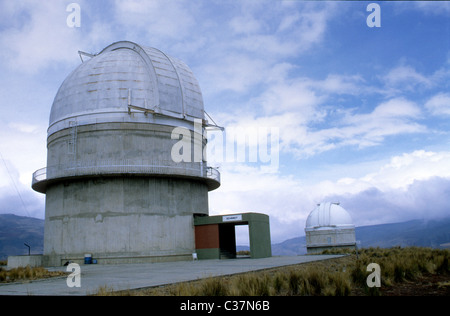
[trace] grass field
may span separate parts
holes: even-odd
[[[26,266],[28,267],[20,267],[7,270],[4,268],[0,267],[0,283],[7,283],[12,282],[34,280],[59,276],[64,276],[68,273],[57,271],[53,271],[51,272],[46,269],[42,267],[33,267]]]
[[[357,254],[353,251],[347,255],[339,258],[301,264],[227,276],[209,278],[169,285],[136,290],[116,291],[107,287],[101,287],[91,295],[152,296],[296,296],[300,295],[309,296],[341,296],[392,295],[396,296],[409,295],[450,295],[450,269],[449,265],[450,251],[427,248],[410,247],[404,248],[397,247],[388,249],[382,248],[374,248],[360,249]],[[64,272],[50,272],[43,268],[33,268],[27,267],[8,270],[0,266],[0,283],[17,282],[68,275]],[[380,268],[381,287],[369,287],[366,282],[372,271],[366,269],[370,263],[376,263]],[[337,254],[328,250],[327,254]]]
[[[153,288],[115,292],[106,287],[100,288],[95,295],[137,295],[160,296],[293,296],[297,295],[316,296],[408,295],[450,295],[450,270],[449,265],[450,251],[425,248],[409,247],[411,248],[393,248],[387,249],[377,248],[359,249],[358,254],[354,253],[341,258],[302,264],[228,276],[210,278]],[[377,263],[380,267],[381,287],[368,287],[366,281],[372,270],[367,271],[367,266],[371,263]]]

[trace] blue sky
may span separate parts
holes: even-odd
[[[0,4],[0,152],[3,158],[0,164],[0,212],[44,218],[44,196],[31,190],[31,174],[46,163],[46,132],[50,108],[57,90],[64,79],[80,62],[77,50],[96,53],[114,41],[128,40],[159,49],[186,62],[196,75],[202,90],[206,110],[226,132],[238,127],[276,128],[279,136],[277,166],[268,171],[263,164],[229,161],[225,163],[210,161],[220,168],[223,186],[210,194],[210,214],[260,212],[270,214],[273,243],[302,235],[306,217],[316,204],[323,201],[338,201],[351,215],[356,225],[383,223],[419,218],[434,218],[450,214],[450,150],[449,146],[450,92],[450,2],[380,1],[381,27],[369,28],[366,23],[368,2],[354,1],[176,0],[154,1],[135,0],[129,1],[8,1],[2,0]],[[79,3],[81,10],[81,26],[68,28],[66,7],[73,2]]]

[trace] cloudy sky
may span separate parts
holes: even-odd
[[[96,53],[115,41],[128,40],[159,49],[186,62],[194,72],[201,86],[206,110],[218,125],[225,127],[225,139],[231,139],[232,132],[241,129],[267,135],[267,151],[259,150],[255,160],[211,157],[211,165],[221,168],[222,186],[210,194],[210,214],[261,212],[270,215],[272,241],[277,242],[302,235],[306,218],[315,205],[323,201],[338,201],[348,210],[357,226],[400,221],[419,218],[437,218],[450,214],[450,2],[379,2],[381,27],[369,27],[367,23],[369,2],[358,1],[194,0],[68,1],[0,0],[0,212],[44,218],[44,196],[31,190],[31,174],[46,164],[46,134],[50,109],[55,95],[64,78],[81,62],[77,51]],[[74,1],[80,8],[80,27],[69,27],[67,20],[72,11],[65,10]],[[209,137],[221,138],[215,131]]]

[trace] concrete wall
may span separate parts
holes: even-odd
[[[162,167],[167,166],[179,167],[173,161],[171,153],[174,145],[178,143],[180,139],[171,139],[174,127],[154,124],[134,123],[107,123],[76,126],[77,122],[74,118],[74,126],[60,131],[49,136],[47,142],[48,151],[47,160],[48,177],[52,177],[50,173],[58,167],[67,170],[70,176],[71,168],[77,167],[86,168],[92,166],[99,166],[103,167],[124,165],[129,166],[140,166],[144,164],[158,164]],[[191,132],[191,162],[194,162],[194,148],[203,149],[207,140],[200,135]],[[188,165],[190,169],[196,169],[200,177],[201,166],[198,162]],[[169,169],[162,168],[161,171],[170,174],[176,173],[178,168],[174,168],[173,172]],[[119,167],[118,171],[122,172],[127,170]]]
[[[195,226],[195,241],[196,249],[220,249],[219,230],[219,224],[212,224],[210,225]]]
[[[195,246],[198,259],[216,259],[220,258],[220,249],[219,228],[219,224],[213,224],[209,225],[195,226]]]
[[[271,249],[270,225],[268,215],[263,214],[250,214],[249,225],[249,237],[251,253],[251,258],[263,258],[272,256]]]
[[[170,138],[174,127],[139,123],[105,123],[68,128],[52,134],[48,139],[48,178],[58,170],[58,176],[46,187],[46,211],[44,241],[44,255],[47,265],[59,265],[68,261],[81,262],[87,252],[100,263],[134,262],[176,260],[191,258],[195,249],[193,215],[198,214],[208,215],[208,185],[199,177],[195,177],[190,173],[180,175],[178,166],[172,166],[171,149],[176,140]],[[143,165],[152,163],[161,164],[161,171],[156,175],[153,169],[143,169],[141,173],[130,172]],[[190,172],[200,175],[201,166],[198,162]],[[86,171],[79,176],[70,177],[74,169]],[[57,168],[51,170],[51,165]]]
[[[73,181],[52,185],[47,189],[44,243],[44,255],[63,255],[61,260],[83,258],[85,253],[90,253],[101,262],[102,258],[157,256],[191,255],[195,248],[194,241],[193,213],[208,214],[207,186],[203,183],[181,179],[151,178],[138,178],[109,178]]]
[[[355,236],[355,232],[354,228],[334,228],[326,229],[323,228],[314,230],[315,229],[305,230],[306,238],[306,244],[308,253],[315,253],[320,252],[327,249],[338,248],[345,248],[354,247],[356,244]]]
[[[272,256],[271,245],[269,215],[257,213],[242,213],[240,214],[218,216],[200,216],[196,217],[194,222],[196,230],[196,250],[199,259],[206,259],[219,258],[222,252],[228,253],[226,255],[232,256],[236,254],[235,225],[249,225],[249,234],[251,258],[263,258]],[[228,220],[235,217],[236,219]]]
[[[32,255],[28,256],[25,255],[21,256],[8,256],[7,268],[10,269],[20,267],[24,267],[28,266],[33,267],[38,267],[43,265],[43,256],[41,255]]]

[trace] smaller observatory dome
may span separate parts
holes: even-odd
[[[307,253],[319,253],[322,251],[330,249],[354,247],[356,246],[355,234],[355,228],[348,212],[337,203],[326,202],[318,204],[316,208],[310,213],[307,219],[305,229]]]
[[[306,229],[318,229],[324,227],[354,227],[351,217],[348,212],[337,203],[326,202],[318,204],[317,206],[309,215],[306,222]]]

